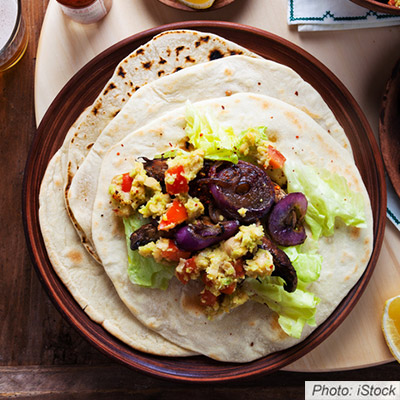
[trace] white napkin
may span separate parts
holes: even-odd
[[[355,4],[349,0],[288,0],[288,25],[297,25],[299,31],[334,30],[378,27],[385,26],[400,25],[400,16],[397,16],[375,12]]]

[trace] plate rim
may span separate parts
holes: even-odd
[[[186,21],[163,25],[143,31],[117,42],[93,58],[72,77],[58,94],[47,110],[37,130],[29,152],[24,174],[22,200],[24,230],[30,257],[41,282],[57,309],[80,334],[100,351],[113,359],[140,372],[168,380],[197,382],[198,383],[231,381],[264,375],[275,371],[303,356],[327,338],[348,315],[358,301],[372,275],[382,244],[385,225],[386,205],[386,189],[384,181],[383,163],[380,156],[376,158],[375,174],[379,184],[379,203],[376,210],[377,220],[374,229],[374,246],[370,261],[360,280],[363,284],[357,283],[350,291],[329,317],[304,340],[293,347],[245,364],[223,363],[211,360],[203,356],[206,360],[220,371],[218,376],[196,375],[159,366],[176,360],[170,357],[155,356],[133,349],[121,342],[89,317],[78,305],[53,270],[55,280],[59,282],[64,289],[62,296],[54,291],[53,283],[44,272],[42,262],[49,263],[43,242],[37,243],[32,235],[32,206],[29,196],[33,189],[28,186],[30,170],[34,162],[36,149],[58,103],[71,89],[73,85],[103,59],[110,56],[117,50],[134,43],[145,40],[165,30],[178,29],[194,29],[212,32],[212,29],[221,30],[233,30],[237,32],[246,32],[251,35],[261,36],[289,48],[313,64],[341,91],[354,107],[354,111],[364,129],[373,153],[379,154],[375,137],[364,114],[351,94],[331,71],[313,56],[303,49],[288,40],[261,29],[242,24],[219,21]],[[285,359],[278,362],[277,366],[260,368],[260,363],[266,358],[273,360],[284,352]],[[114,349],[107,347],[99,337],[95,328],[93,331],[93,324],[97,325],[105,335],[111,338]],[[65,309],[64,297],[71,297],[76,304],[74,309]],[[38,259],[37,246],[41,246],[48,260]],[[135,361],[126,353],[134,353]],[[312,347],[305,350],[311,341]],[[246,371],[238,374],[237,369]],[[154,360],[149,363],[149,356]],[[53,155],[56,149],[53,145]],[[336,327],[330,327],[335,322]],[[192,359],[185,357],[186,361]]]

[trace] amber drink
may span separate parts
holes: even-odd
[[[22,16],[21,4],[21,0],[0,0],[0,72],[4,71],[16,64],[22,57],[27,47],[28,42],[28,38],[24,20]]]

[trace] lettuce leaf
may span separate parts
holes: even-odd
[[[297,246],[283,247],[282,249],[288,256],[297,273],[298,280],[307,284],[318,280],[320,275],[323,258],[318,252],[318,243],[309,238],[302,244]]]
[[[305,324],[312,326],[316,326],[315,319],[316,308],[320,300],[317,296],[299,287],[294,292],[289,293],[283,289],[283,279],[276,277],[267,277],[260,282],[252,278],[246,279],[248,290],[248,294],[253,295],[252,300],[265,304],[272,310],[278,314],[278,323],[286,334],[295,338],[300,338]]]
[[[288,181],[288,192],[300,192],[304,193],[308,200],[308,207],[305,219],[311,230],[314,239],[318,239],[321,235],[328,236],[333,236],[336,216],[338,217],[347,225],[362,228],[366,227],[365,213],[364,208],[364,202],[362,194],[351,190],[345,178],[325,170],[318,170],[306,165],[287,160],[285,164],[284,171]]]
[[[128,275],[131,282],[138,285],[152,288],[167,289],[170,280],[174,275],[175,265],[160,263],[156,262],[152,257],[144,257],[139,254],[138,250],[133,251],[130,247],[130,237],[132,233],[148,222],[148,219],[143,218],[138,212],[131,216],[123,218],[128,252]]]
[[[307,290],[307,285],[319,279],[322,262],[322,257],[317,252],[317,243],[308,238],[305,243],[301,245],[283,248],[291,261],[296,271],[298,279],[297,289],[292,294],[284,290],[284,280],[278,277],[267,277],[260,281],[252,278],[246,279],[246,284],[247,292],[254,300],[267,305],[272,310],[278,314],[278,323],[286,334],[295,338],[300,338],[305,324],[315,327],[315,315],[318,303],[321,301],[315,294]]]
[[[201,112],[189,102],[186,103],[186,124],[185,131],[189,139],[189,143],[193,145],[196,149],[203,149],[205,153],[205,158],[212,160],[222,160],[237,163],[239,159],[246,160],[249,158],[242,155],[239,150],[241,146],[247,139],[246,133],[252,132],[256,142],[251,145],[256,146],[263,140],[267,140],[266,127],[257,127],[246,130],[238,134],[234,132],[232,127],[228,127],[221,125],[213,115],[209,112]]]
[[[234,133],[232,127],[224,127],[214,118],[208,112],[204,113],[199,112],[189,101],[186,105],[186,125],[185,132],[189,138],[189,142],[197,149],[202,148],[205,152],[206,158],[213,160],[224,160],[236,163],[238,162],[238,157],[235,149],[235,145],[237,142],[237,138]]]

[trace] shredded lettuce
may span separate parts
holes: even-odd
[[[165,263],[162,264],[157,262],[151,257],[144,257],[139,254],[138,250],[133,251],[130,247],[130,237],[132,233],[148,222],[148,219],[143,218],[138,212],[131,216],[123,218],[128,252],[128,275],[131,282],[143,286],[152,288],[167,289],[170,280],[174,275],[175,266]]]
[[[237,163],[239,159],[246,159],[239,150],[242,145],[247,139],[246,133],[250,132],[254,132],[255,146],[262,140],[267,140],[266,126],[251,128],[240,133],[235,133],[232,127],[227,127],[220,124],[211,112],[201,112],[189,102],[186,103],[186,124],[185,131],[189,139],[189,143],[193,145],[196,149],[203,149],[205,153],[205,158],[212,160],[222,160]]]
[[[288,192],[301,192],[306,195],[308,202],[308,207],[305,219],[311,230],[314,239],[319,239],[320,235],[329,236],[334,234],[335,218],[338,217],[347,225],[362,228],[366,227],[365,213],[364,208],[364,202],[362,194],[351,190],[345,178],[326,170],[318,170],[306,165],[287,160],[285,164],[284,171],[288,181]]]
[[[291,293],[286,292],[283,288],[283,280],[278,277],[269,277],[264,279],[260,282],[252,278],[247,279],[247,284],[251,291],[256,296],[252,299],[267,305],[270,309],[274,311],[279,315],[278,322],[285,333],[294,338],[300,338],[305,324],[312,326],[316,326],[315,319],[315,312],[320,299],[312,293],[300,288]]]
[[[318,243],[312,239],[308,238],[303,244],[295,246],[284,247],[282,249],[288,256],[297,273],[298,280],[308,284],[319,279],[323,257],[318,252]]]
[[[298,279],[297,289],[292,294],[284,290],[284,280],[278,277],[265,277],[262,281],[250,278],[246,280],[246,286],[248,294],[256,301],[266,304],[269,308],[278,314],[278,323],[286,334],[295,338],[300,338],[305,324],[315,327],[315,315],[317,306],[320,300],[316,295],[306,289],[311,282],[318,280],[320,273],[322,261],[322,256],[317,254],[317,245],[308,238],[303,245],[293,246],[284,249],[296,271]]]
[[[213,160],[223,160],[230,161],[234,163],[238,163],[238,157],[235,150],[235,146],[237,139],[231,127],[224,127],[214,118],[213,118],[209,112],[201,113],[189,102],[186,105],[186,125],[185,132],[189,138],[189,142],[197,149],[200,148],[204,150],[207,158]]]

